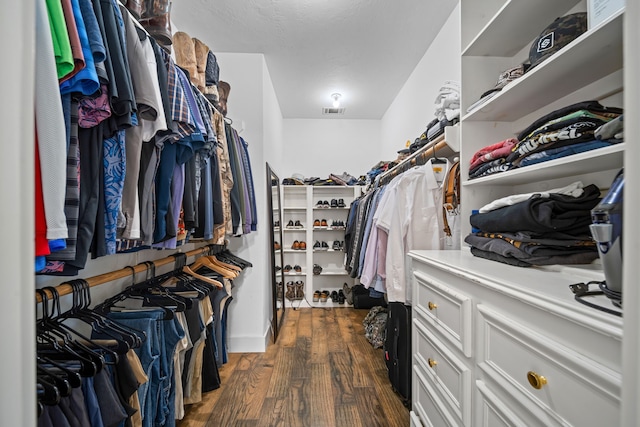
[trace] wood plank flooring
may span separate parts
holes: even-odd
[[[409,412],[390,385],[381,349],[374,349],[365,337],[362,322],[368,311],[349,308],[321,309],[288,310],[277,344],[270,344],[265,353],[230,354],[228,363],[220,369],[222,388],[203,394],[203,401],[187,407],[185,418],[177,423],[178,427],[270,427],[274,426],[307,427],[405,427],[409,425]]]

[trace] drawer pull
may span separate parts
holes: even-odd
[[[432,302],[428,302],[428,306],[429,310],[433,310],[438,308],[438,305],[437,304]]]
[[[428,358],[428,363],[431,368],[432,368],[437,365],[437,361],[433,360],[435,359]]]
[[[547,379],[543,376],[536,373],[530,370],[527,374],[527,378],[529,382],[534,389],[541,389],[546,383],[547,385]]]

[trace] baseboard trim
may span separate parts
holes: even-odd
[[[267,347],[271,340],[271,327],[270,325],[262,336],[229,337],[228,346],[228,353],[261,353],[265,352]]]

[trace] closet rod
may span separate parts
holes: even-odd
[[[416,151],[392,168],[376,177],[376,184],[384,184],[383,180],[391,179],[397,175],[404,172],[410,168],[417,165],[423,164],[436,153],[444,148],[448,147],[448,145],[444,138],[444,134],[430,142]]]
[[[121,269],[84,279],[88,284],[89,288],[99,285],[130,276],[135,273],[135,274],[144,272],[148,270],[147,264],[142,263],[134,266],[125,267]],[[207,253],[212,249],[218,247],[223,247],[220,245],[209,244],[200,248],[194,249],[185,253],[187,258]],[[162,266],[168,264],[173,263],[177,260],[173,255],[183,252],[177,251],[174,254],[151,262],[156,267]],[[65,282],[54,287],[60,296],[70,294],[73,292],[72,286]],[[40,295],[36,293],[36,300],[39,304],[42,300]],[[53,296],[49,290],[44,290],[51,299]]]

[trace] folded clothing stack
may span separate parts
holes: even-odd
[[[517,136],[483,148],[474,154],[470,161],[469,172],[469,179],[472,179],[567,156],[611,145],[623,141],[623,132],[622,109],[614,107],[605,107],[596,101],[584,101],[558,109],[538,119]]]
[[[600,191],[597,186],[592,184],[583,188],[575,183],[567,187],[544,193],[511,196],[494,202],[479,213],[470,217],[471,224],[477,231],[468,235],[464,241],[471,246],[471,252],[475,256],[522,267],[537,265],[564,264],[587,264],[598,258],[597,248],[589,233],[591,221],[590,211],[600,202]]]

